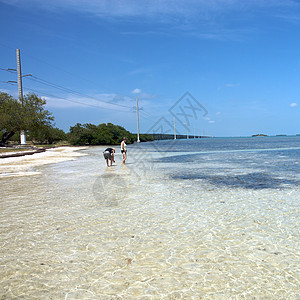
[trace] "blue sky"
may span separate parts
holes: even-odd
[[[16,74],[4,70],[16,67],[16,48],[21,49],[22,75],[33,74],[23,78],[24,93],[34,92],[47,100],[47,109],[53,113],[57,127],[66,131],[77,123],[90,123],[97,124],[111,122],[122,126],[136,133],[136,96],[140,101],[140,132],[149,132],[161,118],[173,124],[174,116],[170,110],[176,103],[189,115],[188,126],[190,134],[197,133],[215,136],[247,136],[258,133],[273,134],[300,134],[300,2],[289,0],[184,0],[130,0],[126,1],[112,0],[0,0],[0,69],[0,90],[18,97],[17,86],[5,82],[16,81]],[[186,93],[207,111],[195,115],[185,102],[178,102]],[[187,130],[179,119],[175,117],[177,132],[185,134]]]

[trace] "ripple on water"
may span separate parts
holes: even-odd
[[[178,164],[154,164],[152,159],[144,158],[142,173],[138,164],[118,165],[112,168],[100,169],[97,155],[89,155],[77,160],[35,168],[39,176],[8,178],[1,178],[4,196],[1,201],[0,294],[3,299],[45,299],[189,299],[299,299],[299,186],[288,176],[267,173],[259,169],[254,172],[226,164],[229,176],[223,175],[212,155],[202,176],[198,169],[181,168],[183,178],[178,175]],[[266,184],[263,188],[251,188],[259,182]],[[91,152],[100,156],[101,151],[94,147]],[[118,154],[115,160],[120,161]]]

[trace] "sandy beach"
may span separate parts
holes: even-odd
[[[77,151],[85,149],[88,147],[58,147],[56,148],[49,149],[44,152],[40,153],[36,153],[32,155],[25,155],[17,157],[9,157],[0,159],[0,177],[13,176],[22,176],[35,175],[39,173],[36,171],[32,171],[32,168],[43,165],[57,163],[69,160],[73,160],[86,154],[84,154]]]

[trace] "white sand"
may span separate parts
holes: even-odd
[[[44,152],[40,153],[36,153],[32,155],[28,155],[16,157],[2,158],[0,160],[0,177],[13,176],[35,175],[39,173],[35,171],[31,168],[42,165],[56,163],[69,160],[73,160],[80,156],[87,155],[77,150],[82,150],[88,147],[59,147],[55,148],[49,149]]]

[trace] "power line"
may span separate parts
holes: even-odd
[[[106,104],[111,105],[127,108],[131,108],[130,106],[109,102],[102,100],[97,98],[71,89],[51,82],[30,74],[31,75],[23,76],[23,77],[41,84],[55,88],[62,91],[71,93],[77,95],[92,99]],[[11,73],[13,73],[17,70],[12,69],[8,69],[0,68],[0,70],[9,72]]]
[[[66,92],[79,96],[82,96],[86,98],[92,99],[99,102],[107,105],[111,105],[123,108],[129,109],[128,113],[129,112],[133,112],[132,107],[120,104],[108,102],[100,99],[71,89],[43,79],[36,76],[31,75],[21,76],[27,78],[32,81]],[[100,106],[95,105],[86,103],[79,101],[69,99],[51,94],[35,90],[36,89],[25,88],[26,90],[36,92],[40,94],[58,99],[91,107],[100,108]],[[86,81],[93,83],[92,81],[72,73],[63,69],[50,64],[47,62],[32,56],[25,54],[26,56],[30,57],[35,60],[43,63],[69,74],[75,77],[84,79]],[[154,118],[150,114],[146,112],[141,109],[141,113],[143,114],[143,118],[147,119],[151,121],[153,120],[148,117]],[[0,68],[0,70],[8,72],[14,74],[18,70],[7,68],[8,69]],[[11,82],[0,81],[0,82],[12,85],[17,87],[17,83]],[[113,108],[105,107],[105,109],[109,109],[119,111],[124,111],[124,110]],[[14,49],[10,47],[1,43],[0,42],[0,46],[7,47],[5,48]],[[144,116],[148,115],[149,117]]]
[[[15,74],[16,70],[14,69],[6,68],[8,69],[0,68],[0,70]]]
[[[56,99],[61,99],[70,102],[83,105],[86,106],[98,108],[101,108],[101,106],[90,104],[74,100],[69,99],[51,94],[47,93],[37,90],[25,87],[24,88],[24,89],[30,91],[35,92],[42,95],[52,97]],[[17,86],[17,83],[11,82],[0,81],[2,83],[8,84],[10,85]],[[113,110],[116,111],[120,111],[124,112],[124,110],[114,108],[110,108],[106,107],[105,109]],[[130,112],[132,111],[128,111],[126,112]]]
[[[0,81],[2,83],[13,85],[13,86],[17,86],[17,82],[12,82],[4,81]]]
[[[79,78],[95,85],[96,83],[91,80],[81,76],[77,74],[75,74],[60,67],[54,65],[46,61],[36,57],[29,54],[26,54],[26,50],[24,53],[23,51],[23,56],[29,57],[30,58],[36,61],[40,62],[49,66],[53,68],[63,72],[72,76],[76,78]],[[13,50],[14,50],[14,48],[10,46],[4,44],[0,42],[0,46]],[[108,88],[107,90],[109,90]]]
[[[150,119],[148,116],[147,118],[145,115],[141,117],[143,118],[153,122],[153,119]],[[141,109],[140,112],[140,113],[144,113]]]
[[[99,106],[82,102],[69,99],[44,92],[39,90],[33,89],[26,87],[24,87],[24,89],[30,91],[35,92],[42,95],[52,97],[56,99],[61,99],[66,101],[91,107],[102,108]],[[143,118],[148,120],[153,121],[153,119],[148,118],[154,116],[150,114],[141,109],[140,108],[140,113],[144,114]],[[3,83],[15,86],[17,86],[17,82],[0,81],[0,83]],[[104,108],[107,109],[118,111],[124,111],[124,110],[112,108]],[[132,110],[132,107],[125,107],[130,109],[128,112],[132,113],[136,111]],[[107,104],[107,102],[103,102],[106,104]],[[147,115],[148,117],[144,116]]]
[[[48,81],[38,77],[30,74],[32,76],[26,78],[39,83],[53,87],[62,91],[68,92],[74,94],[86,97],[109,105],[113,105],[130,109],[132,108],[129,106],[124,105],[115,103],[108,102],[95,97],[84,94],[54,83]],[[39,58],[30,55],[25,53],[22,54],[37,61],[38,61],[50,66],[56,69],[64,72],[77,78],[80,78],[91,83],[95,84],[94,82],[88,79],[63,69],[47,62]],[[0,42],[0,46],[10,49],[15,49],[10,46],[4,44]],[[17,70],[11,69],[6,69],[0,68],[0,70],[7,71],[11,73],[13,73]],[[144,111],[145,114],[148,114],[148,116],[153,117],[151,115]],[[66,98],[61,98],[64,99]]]
[[[43,60],[34,56],[27,54],[26,55],[26,50],[24,54],[23,52],[23,56],[25,56],[37,61],[45,64],[51,67],[60,71],[62,71],[68,74],[78,78],[78,77],[88,82],[95,84],[94,82],[88,79],[75,74],[69,71],[65,70],[62,68],[58,67]],[[6,45],[0,42],[0,46],[4,47],[8,49],[15,50],[13,47]]]
[[[62,97],[47,93],[33,89],[29,89],[31,88],[24,87],[24,89],[31,91],[47,96],[52,97],[57,99],[61,99],[70,102],[80,104],[86,106],[98,108],[98,109],[102,107],[101,106],[90,104],[74,100],[69,99]],[[116,111],[120,111],[124,112],[124,110],[114,108],[110,108],[106,107],[105,109],[113,110]],[[129,112],[131,111],[126,111]]]
[[[125,108],[130,108],[132,107],[120,104],[108,102],[92,96],[76,91],[49,81],[43,79],[33,75],[29,77],[25,77],[28,79],[45,85],[48,86],[58,89],[62,91],[71,93],[77,95],[92,99],[109,105],[112,105]]]
[[[31,75],[23,76],[26,78],[41,84],[55,88],[59,90],[81,96],[98,101],[107,105],[110,105],[131,109],[132,107],[124,105],[105,101],[88,95],[68,88],[61,85],[56,84],[38,77],[30,74]],[[16,73],[14,69],[8,69],[0,68],[0,70],[5,71],[12,73]],[[62,97],[53,96],[52,94],[52,97],[63,99],[69,101],[71,101],[67,99]],[[74,103],[79,103],[84,104],[84,103],[78,101]],[[27,88],[25,89],[30,90],[34,91],[34,90]],[[2,81],[4,82],[2,83],[8,83],[6,82]],[[96,107],[100,107],[98,106],[93,106]],[[47,93],[42,93],[45,94]],[[87,105],[90,106],[92,105]]]
[[[109,102],[100,99],[80,92],[71,89],[55,83],[46,80],[31,74],[24,77],[30,80],[50,87],[79,96],[81,96],[103,103],[107,105],[111,105],[120,107],[132,110],[132,107],[125,105]],[[47,93],[28,88],[25,89],[28,90],[59,99],[88,106],[92,107],[96,107],[99,108],[99,106],[94,105],[85,103],[78,101],[67,99],[63,97],[57,96]],[[10,73],[14,73],[17,71],[14,69],[8,69],[0,68],[0,70],[5,71]],[[141,112],[143,112],[143,114],[150,116],[148,117],[153,117],[153,116],[146,112],[141,109]],[[4,83],[8,83],[12,85],[15,85],[10,82],[6,82],[2,81]],[[106,106],[106,109],[118,110],[117,109],[107,108]],[[145,116],[142,117],[146,118]],[[146,119],[150,120],[149,118]]]
[[[35,92],[42,95],[64,100],[70,102],[80,104],[86,106],[100,108],[100,106],[95,105],[82,102],[69,99],[59,96],[47,93],[39,90],[33,89],[26,87],[24,87],[24,89],[30,91]],[[75,94],[79,94],[98,101],[105,104],[111,104],[111,103],[99,100],[99,99],[93,97],[78,93],[77,92],[61,86],[57,85],[57,86],[62,88],[62,90],[66,89]],[[145,111],[141,108],[139,113],[143,114],[142,118],[152,121],[154,116]],[[130,110],[126,112],[131,112],[131,113],[135,112],[134,107],[120,105],[118,106],[124,107],[129,109]],[[15,84],[14,82],[0,81],[2,83],[8,84],[10,85],[17,86],[17,81]],[[112,108],[104,108],[107,109],[118,111],[123,111],[123,110]],[[31,76],[26,78],[31,79]],[[40,82],[38,81],[33,79],[33,81],[35,81]],[[49,84],[50,86],[50,81]]]

